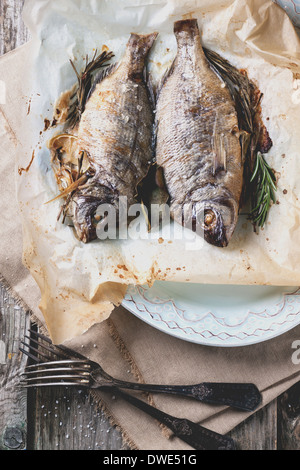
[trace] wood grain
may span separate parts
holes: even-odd
[[[92,402],[90,396],[86,390],[63,388],[55,388],[55,390],[51,389],[39,390],[30,392],[29,399],[29,413],[31,417],[29,424],[28,447],[34,450],[119,450],[123,448],[123,443],[122,438],[119,432],[109,424],[103,413]]]
[[[30,36],[28,30],[24,24],[22,17],[22,11],[24,3],[24,0],[0,0],[0,56],[8,52],[25,43],[29,40]]]
[[[278,450],[300,450],[300,383],[297,383],[280,397],[278,401]]]
[[[26,448],[27,438],[27,395],[25,391],[18,387],[20,374],[24,369],[26,362],[19,351],[20,344],[19,339],[24,337],[25,332],[28,328],[29,324],[29,316],[16,302],[4,287],[0,286],[0,450],[10,449],[11,450]]]
[[[256,413],[232,431],[230,435],[237,443],[237,450],[277,450],[277,400],[275,400]]]

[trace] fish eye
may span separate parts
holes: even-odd
[[[216,220],[216,216],[213,210],[209,210],[205,212],[204,222],[206,227],[209,227],[213,225]]]

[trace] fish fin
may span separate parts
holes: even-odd
[[[148,71],[146,67],[145,66],[144,75],[144,81],[146,84],[150,100],[151,105],[153,110],[155,109],[156,105],[155,92],[155,88],[152,76],[151,75]]]
[[[88,93],[87,97],[86,102],[90,99],[91,96],[94,92],[98,84],[100,83],[106,78],[113,74],[114,72],[118,67],[119,63],[117,62],[116,62],[101,70],[97,73],[94,79],[91,87]]]
[[[223,171],[227,171],[227,159],[226,144],[225,139],[226,139],[225,135],[221,134],[217,132],[218,124],[218,116],[216,116],[214,127],[213,136],[213,172],[214,176]]]
[[[246,131],[240,131],[237,135],[239,138],[240,143],[242,151],[242,164],[244,165],[246,161],[248,153],[251,143],[251,134]]]
[[[154,93],[155,103],[157,103],[160,93],[165,84],[168,79],[172,74],[174,70],[175,59],[172,63],[170,67],[166,69],[166,70],[160,79],[157,84],[154,88]]]

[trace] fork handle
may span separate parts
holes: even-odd
[[[137,398],[124,392],[119,389],[114,389],[114,392],[128,402],[137,408],[150,415],[171,430],[175,436],[179,438],[196,450],[235,450],[235,444],[232,439],[207,429],[189,420],[177,418],[165,413]]]
[[[203,387],[205,391],[205,395],[203,401],[210,404],[220,405],[224,405],[244,411],[253,411],[258,408],[262,401],[262,396],[256,385],[249,383],[202,383]],[[201,393],[199,398],[201,400]]]
[[[113,380],[111,385],[124,389],[140,391],[144,391],[150,393],[163,393],[183,396],[192,398],[201,402],[213,405],[218,405],[227,406],[244,411],[253,411],[260,405],[262,398],[258,389],[254,384],[248,383],[203,383],[195,385],[187,386],[155,385],[126,382],[117,380]]]

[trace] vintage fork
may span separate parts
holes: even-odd
[[[92,371],[94,363],[81,355],[64,347],[54,347],[49,339],[35,332],[34,333],[39,338],[47,342],[49,346],[44,345],[43,348],[59,360],[49,362],[49,356],[42,353],[36,348],[23,342],[21,343],[28,347],[29,351],[19,348],[23,353],[34,361],[36,365],[30,365],[26,368],[26,372],[22,375],[24,378],[20,385],[28,388],[35,387],[64,386],[93,387]],[[104,383],[103,387],[98,385],[97,387],[105,390],[109,389],[135,407],[146,413],[170,429],[174,435],[196,450],[235,450],[235,443],[230,437],[221,435],[187,419],[178,418],[165,413],[137,398],[124,392],[112,384],[108,386]],[[40,346],[40,342],[33,340]]]
[[[53,385],[58,385],[57,381],[63,381],[68,380],[68,386],[84,386],[95,389],[100,388],[110,388],[115,387],[122,389],[141,391],[152,393],[164,393],[183,396],[191,398],[207,404],[229,406],[242,411],[253,411],[260,405],[262,398],[260,392],[254,384],[248,383],[202,383],[194,385],[182,385],[184,386],[146,384],[123,381],[114,378],[105,372],[99,364],[90,360],[78,353],[70,350],[64,346],[54,346],[50,339],[30,329],[31,337],[27,336],[25,338],[31,341],[30,345],[22,341],[23,346],[29,347],[31,352],[21,349],[22,352],[33,359],[36,365],[27,368],[27,386],[30,387],[32,378],[36,384],[36,380],[39,376],[42,387],[44,381],[49,386],[54,379]],[[51,355],[60,361],[58,364],[53,363],[52,375],[55,374],[50,381],[41,368],[41,362],[47,362],[47,370],[49,370],[51,359]],[[71,361],[70,359],[76,360],[76,363],[62,363],[63,360]],[[43,352],[39,351],[42,347]],[[67,373],[67,377],[63,376]]]

